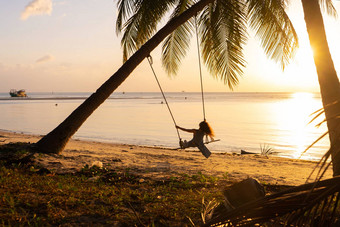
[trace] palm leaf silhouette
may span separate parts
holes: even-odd
[[[267,226],[339,226],[340,222],[339,219],[340,177],[335,177],[330,179],[302,185],[280,192],[270,195],[246,204],[231,211],[220,214],[207,222],[204,226],[257,226],[267,222]]]

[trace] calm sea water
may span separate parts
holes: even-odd
[[[217,152],[235,152],[239,153],[241,149],[251,152],[261,153],[260,146],[274,149],[278,156],[293,158],[298,158],[305,149],[309,145],[327,130],[326,125],[316,128],[316,124],[323,120],[322,118],[310,123],[312,113],[322,107],[321,100],[317,94],[307,93],[243,93],[230,92],[226,93],[205,93],[206,118],[213,128],[217,139],[222,140],[208,145],[211,150]],[[178,148],[178,140],[177,133],[167,108],[163,101],[160,93],[114,93],[108,100],[99,107],[74,136],[74,138],[97,141]],[[28,93],[30,99],[16,99],[8,98],[8,93],[0,93],[0,129],[4,130],[44,135],[53,129],[90,95],[89,93]],[[199,123],[203,118],[201,97],[199,93],[165,93],[178,126],[189,128],[197,128]],[[302,159],[318,160],[327,150],[329,146],[328,138],[325,138],[303,155]],[[180,132],[181,138],[189,140],[192,136],[188,133]]]

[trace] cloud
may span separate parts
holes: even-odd
[[[54,5],[66,5],[67,3],[67,1],[57,1],[59,2],[54,2]]]
[[[36,60],[36,63],[42,63],[50,61],[51,61],[55,58],[53,56],[48,54],[49,55],[46,55]]]
[[[21,15],[21,19],[24,20],[28,19],[30,16],[37,15],[45,15],[43,14],[51,15],[52,11],[52,0],[33,0],[27,5]]]

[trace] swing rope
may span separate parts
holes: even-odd
[[[176,122],[169,105],[167,101],[166,97],[164,93],[160,83],[154,69],[152,65],[153,65],[153,60],[150,54],[147,58],[147,59],[152,70],[154,76],[161,92],[164,100],[166,104],[172,119],[176,129],[179,140],[181,141],[181,139],[178,128],[175,126],[177,126]]]
[[[200,50],[199,43],[198,32],[197,19],[197,15],[195,15],[195,24],[196,36],[197,50],[198,54],[199,70],[200,79],[201,89],[202,105],[203,111],[203,115],[204,121],[206,121],[205,106],[204,97],[203,80],[201,63]]]
[[[203,80],[201,62],[200,51],[199,44],[198,29],[197,20],[197,16],[196,14],[194,19],[195,23],[196,39],[197,46],[199,71],[201,88],[201,95],[202,101],[203,115],[204,121],[206,121],[205,106],[204,97]],[[178,128],[176,126],[178,125],[177,124],[171,110],[165,95],[162,88],[155,71],[153,67],[153,60],[150,54],[149,55],[147,58],[148,61],[156,81],[161,92],[164,100],[166,104],[170,114],[173,122],[176,128],[177,133],[179,140],[182,141]]]

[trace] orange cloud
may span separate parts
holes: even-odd
[[[24,20],[28,19],[30,16],[37,15],[45,15],[43,14],[51,15],[52,11],[52,0],[33,0],[27,5],[21,15],[21,19]]]

